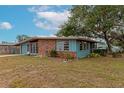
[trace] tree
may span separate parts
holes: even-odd
[[[123,24],[121,28],[120,26],[117,30],[118,30],[118,33],[114,32],[116,33],[113,33],[113,36],[115,39],[113,42],[114,45],[121,46],[121,47],[124,51],[124,27]]]
[[[60,31],[56,34],[59,36],[64,35],[71,36],[69,35],[78,36],[84,36],[97,37],[105,39],[106,42],[108,46],[108,52],[111,52],[112,42],[112,41],[116,39],[117,38],[113,37],[113,33],[118,33],[120,32],[115,29],[118,29],[124,22],[124,6],[73,6],[71,10],[71,16],[67,22],[62,26]],[[65,34],[67,33],[69,33],[69,34]]]
[[[74,7],[70,10],[71,16],[70,18],[69,16],[69,20],[60,27],[61,29],[57,34],[57,36],[90,36],[90,32],[86,31],[85,25],[84,22],[85,21],[84,18],[85,18],[87,14],[90,9],[90,7],[93,7],[91,6],[72,6]]]
[[[24,40],[31,38],[30,37],[26,35],[19,35],[15,38],[19,41],[17,42],[20,42]]]
[[[0,43],[5,44],[13,44],[11,42],[3,41]]]

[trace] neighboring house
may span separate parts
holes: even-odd
[[[98,38],[96,39],[97,43],[97,49],[103,49],[103,50],[107,49],[107,45],[105,41],[105,40]]]
[[[103,50],[107,49],[107,45],[105,40],[98,38],[96,39],[97,43],[97,49],[105,49]],[[123,51],[123,50],[120,46],[116,46],[112,45],[112,52],[116,52]]]
[[[73,55],[77,58],[81,58],[85,57],[91,53],[94,49],[96,49],[97,42],[94,40],[89,38],[77,37],[33,37],[35,38],[31,38],[27,40],[21,42],[15,45],[21,46],[20,47],[20,53],[23,54],[39,55],[44,56],[48,55],[48,54],[51,50],[55,50],[59,53],[57,54],[61,54],[61,53],[66,51],[67,52],[71,54],[72,55]]]
[[[122,52],[124,50],[119,46],[112,46],[112,52]]]
[[[19,48],[20,47],[14,44],[0,44],[0,54],[19,54],[20,53],[19,49],[20,50]]]

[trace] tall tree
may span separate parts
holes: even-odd
[[[19,35],[15,38],[19,41],[17,42],[20,42],[24,40],[31,38],[30,37],[26,35]]]
[[[61,29],[57,34],[57,36],[64,36],[62,35],[67,36],[87,36],[85,35],[89,36],[90,34],[90,32],[86,31],[85,24],[84,25],[85,18],[90,10],[92,6],[72,6],[74,7],[70,10],[71,16],[70,18],[69,16],[69,20],[60,27]]]
[[[73,8],[71,10],[71,16],[68,21],[68,22],[64,24],[61,28],[61,30],[56,34],[59,36],[63,35],[70,36],[70,35],[77,36],[86,36],[99,37],[105,39],[106,42],[108,46],[108,52],[111,52],[111,48],[112,42],[115,38],[114,36],[113,38],[113,33],[118,33],[120,32],[115,29],[118,29],[124,22],[124,6],[73,6]]]
[[[124,25],[121,26],[123,27],[120,27],[117,29],[118,33],[114,32],[112,36],[115,38],[112,43],[115,45],[120,46],[121,46],[121,47],[124,51]]]

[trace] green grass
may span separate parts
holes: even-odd
[[[0,87],[46,87],[92,87],[124,87],[124,58],[116,58],[106,57],[92,58],[88,58],[77,60],[72,60],[74,61],[68,63],[64,63],[62,59],[48,58],[44,58],[29,56],[19,56],[17,57],[10,57],[0,58]]]

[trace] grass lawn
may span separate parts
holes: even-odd
[[[42,58],[30,56],[19,56],[17,57],[10,57],[0,58],[0,87],[124,87],[124,57],[122,58],[101,57],[99,58],[88,58],[77,60],[72,61],[74,62],[64,63],[61,61],[63,60],[52,58]]]

